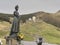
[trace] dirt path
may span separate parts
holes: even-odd
[[[37,45],[37,43],[32,41],[21,41],[22,45]],[[52,44],[46,43],[42,43],[42,45],[58,45],[56,44]],[[3,45],[5,44],[5,39],[0,39],[4,41]],[[14,42],[15,42],[15,41],[14,40]]]
[[[24,41],[20,42],[24,45],[37,45],[36,42]],[[56,45],[58,44],[54,44],[42,43],[42,45]]]

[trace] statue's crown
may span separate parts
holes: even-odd
[[[18,4],[17,6],[16,4],[15,9],[19,8]]]

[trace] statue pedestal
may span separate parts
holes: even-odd
[[[16,37],[7,36],[6,38],[5,36],[6,41],[6,45],[20,45],[21,44],[21,40],[18,36]]]

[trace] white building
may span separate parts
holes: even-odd
[[[36,17],[34,15],[32,18],[33,22],[36,22]]]

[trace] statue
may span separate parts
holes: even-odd
[[[10,34],[9,36],[5,37],[6,41],[6,43],[7,45],[12,45],[12,39],[13,39],[17,40],[18,44],[19,45],[21,44],[21,40],[18,35],[19,31],[20,18],[18,11],[18,7],[19,8],[17,4],[15,7],[14,16],[14,17],[11,29]],[[9,40],[11,43],[9,44]]]
[[[19,31],[19,23],[20,21],[19,20],[20,16],[19,18],[18,7],[19,9],[18,5],[15,6],[14,17],[11,30],[10,35],[10,36],[15,35],[16,36]]]

